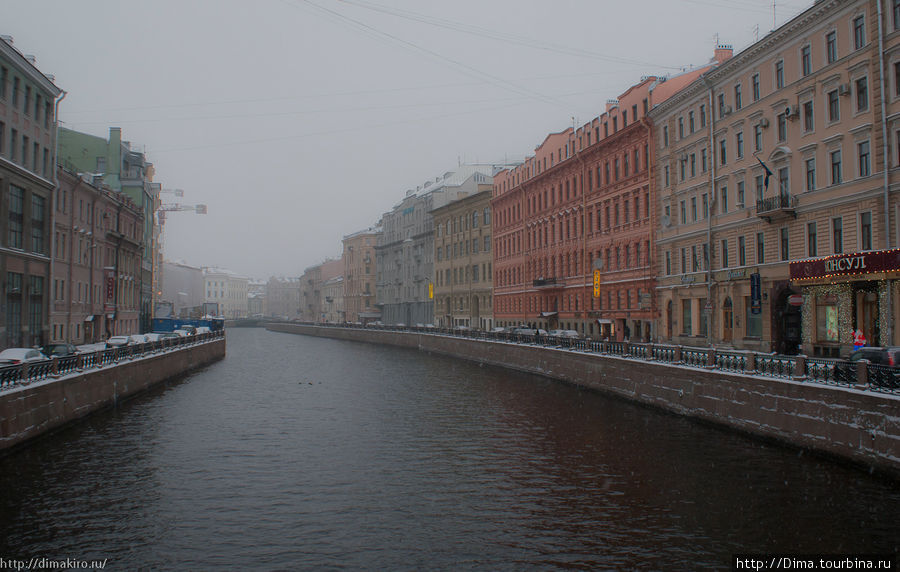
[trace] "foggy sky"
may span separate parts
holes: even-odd
[[[105,0],[0,0],[0,34],[12,35],[19,51],[37,56],[37,67],[68,93],[59,110],[62,126],[106,137],[110,126],[121,126],[124,138],[146,152],[164,189],[184,189],[184,199],[164,195],[163,202],[208,203],[209,214],[171,213],[165,226],[165,258],[199,266],[220,266],[259,280],[274,275],[298,276],[305,267],[341,254],[341,236],[373,224],[411,189],[452,169],[460,162],[500,162],[523,159],[549,134],[602,114],[607,99],[614,98],[645,75],[671,73],[709,61],[717,39],[741,51],[773,28],[773,0],[645,0],[630,3],[607,0],[460,0],[435,2],[419,0]],[[812,5],[812,0],[776,0],[777,26]]]

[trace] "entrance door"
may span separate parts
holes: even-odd
[[[722,338],[724,343],[731,343],[733,338],[733,306],[731,298],[727,297],[724,302],[723,307],[723,331]]]
[[[673,301],[668,301],[666,309],[666,313],[667,341],[671,341],[673,336]]]

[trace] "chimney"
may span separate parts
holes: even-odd
[[[733,56],[733,46],[729,44],[718,44],[714,52],[714,59],[718,64],[722,64]]]

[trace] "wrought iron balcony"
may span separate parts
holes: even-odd
[[[533,281],[533,287],[545,289],[560,288],[564,286],[562,282],[557,280],[555,277],[545,278],[542,277]]]
[[[797,197],[789,194],[779,194],[772,197],[757,200],[756,216],[770,223],[774,221],[790,217],[796,218],[796,213]]]

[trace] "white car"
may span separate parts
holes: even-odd
[[[42,361],[49,359],[37,349],[29,348],[10,348],[0,352],[0,365],[14,365],[26,362]]]
[[[174,333],[178,335],[180,337],[188,337],[191,335],[187,330],[177,329],[178,330],[174,330]]]
[[[131,344],[142,344],[148,341],[146,335],[140,334],[137,334],[128,336]]]
[[[120,347],[124,347],[132,343],[129,336],[121,335],[123,336],[113,336],[109,338],[106,342],[106,347],[107,349]]]

